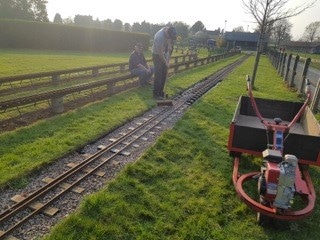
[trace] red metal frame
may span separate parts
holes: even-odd
[[[266,127],[267,129],[274,130],[279,130],[285,132],[289,131],[290,127],[295,123],[296,123],[299,118],[300,118],[302,114],[305,110],[311,97],[311,93],[309,87],[307,87],[307,93],[306,91],[307,97],[303,105],[292,121],[287,125],[280,125],[272,124],[266,121],[261,115],[259,111],[256,103],[252,93],[252,89],[250,81],[250,79],[247,79],[247,88],[249,97],[256,115]]]
[[[314,208],[316,196],[312,181],[308,171],[303,169],[301,171],[298,166],[295,182],[296,192],[303,200],[306,200],[306,205],[303,209],[294,211],[268,207],[254,200],[247,194],[243,188],[243,183],[253,179],[253,177],[260,174],[260,172],[253,172],[241,175],[239,174],[240,157],[243,149],[232,148],[232,141],[234,133],[234,125],[230,125],[230,135],[228,144],[228,148],[235,154],[234,159],[234,166],[232,179],[238,195],[244,202],[247,205],[254,210],[269,217],[283,220],[292,221],[299,220],[308,217],[312,212]],[[247,79],[247,90],[254,110],[256,115],[261,121],[263,123],[267,130],[280,131],[283,133],[288,132],[290,128],[301,116],[307,106],[310,96],[310,90],[307,90],[307,98],[303,105],[292,121],[287,125],[276,124],[267,122],[261,115],[253,96],[250,81],[250,79]],[[257,156],[262,156],[261,152],[247,150],[244,152]],[[304,162],[299,159],[299,165]]]
[[[238,195],[244,202],[247,205],[254,210],[263,214],[270,217],[278,219],[290,221],[294,221],[302,219],[308,217],[312,212],[314,208],[316,196],[312,181],[308,171],[303,169],[301,172],[302,178],[301,176],[297,176],[295,185],[302,186],[303,191],[300,195],[300,197],[307,201],[307,206],[300,210],[295,211],[291,211],[277,212],[277,208],[272,208],[265,206],[254,200],[244,191],[243,187],[243,183],[249,180],[252,180],[254,175],[255,176],[261,172],[253,172],[241,175],[239,173],[240,158],[235,156],[234,160],[233,177],[233,183],[236,189]]]

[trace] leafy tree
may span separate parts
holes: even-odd
[[[111,30],[113,27],[113,23],[111,19],[107,19],[103,21],[102,26],[103,28]]]
[[[26,0],[16,0],[18,1],[10,0],[0,0],[0,18],[15,19],[30,20],[30,21],[35,19],[31,10],[31,4]]]
[[[197,21],[190,29],[191,34],[195,34],[196,32],[205,30],[205,26],[204,25],[201,21]]]
[[[151,24],[145,21],[141,22],[140,28],[141,26],[140,30],[141,32],[150,34],[151,32]]]
[[[121,20],[117,19],[115,19],[115,21],[113,23],[113,28],[114,30],[118,30],[118,31],[122,30],[123,24]]]
[[[177,35],[183,38],[187,38],[188,37],[189,27],[188,25],[182,22],[174,22],[173,25],[176,29],[177,33]]]
[[[271,31],[272,26],[278,21],[292,17],[298,15],[307,9],[314,5],[315,0],[312,3],[308,4],[305,3],[294,8],[286,9],[286,5],[289,0],[241,0],[244,6],[248,13],[252,15],[256,22],[258,26],[259,32],[259,38],[257,46],[257,51],[254,66],[251,82],[253,87],[255,80],[260,58],[261,53],[263,49],[263,44],[268,37],[268,35]]]
[[[92,16],[88,15],[76,15],[74,19],[74,24],[78,26],[83,26],[92,27],[93,25],[93,20]]]
[[[316,21],[309,24],[305,29],[303,36],[308,42],[313,42],[315,40],[320,38],[320,21]]]
[[[0,0],[0,18],[14,19],[18,19],[32,21],[39,21],[48,22],[47,12],[46,7],[47,1],[45,0]]]
[[[152,24],[151,27],[151,31],[150,36],[153,38],[156,33],[163,27],[165,26],[158,24]]]
[[[209,38],[209,36],[206,31],[202,31],[202,30],[194,34],[194,37],[197,43],[199,44],[203,44],[203,45],[207,43],[207,41]]]
[[[58,24],[62,24],[63,22],[61,15],[58,13],[56,13],[54,18],[53,22]]]
[[[14,11],[13,2],[10,0],[0,0],[0,18],[8,18],[10,19],[14,17]]]
[[[16,1],[14,7],[16,15],[14,18],[16,19],[31,20],[35,20],[34,15],[31,8],[32,8],[31,3],[27,0],[18,0],[20,1]]]
[[[141,24],[138,22],[134,22],[132,26],[132,32],[141,32]]]
[[[30,0],[31,8],[31,9],[33,12],[35,21],[48,22],[49,22],[48,16],[46,8],[47,1],[45,0]]]
[[[129,23],[125,23],[124,26],[124,31],[126,32],[130,32],[131,30],[131,25]]]

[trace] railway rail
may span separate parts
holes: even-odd
[[[108,140],[108,144],[102,146],[94,153],[86,157],[83,161],[69,165],[70,169],[54,177],[51,176],[44,179],[46,183],[30,194],[24,194],[16,195],[10,199],[16,203],[10,205],[8,208],[0,213],[0,240],[5,239],[15,233],[20,227],[40,213],[45,213],[48,215],[55,215],[60,209],[51,207],[71,190],[81,194],[83,190],[79,187],[80,183],[86,181],[91,175],[95,174],[101,177],[105,174],[101,169],[108,163],[117,157],[131,155],[129,153],[140,146],[136,142],[143,140],[149,134],[154,134],[155,129],[160,129],[163,123],[174,114],[181,114],[185,109],[196,101],[204,94],[213,88],[235,68],[241,64],[248,56],[244,56],[243,58],[200,81],[192,86],[187,90],[173,99],[173,106],[161,106],[157,107],[156,113],[135,123],[135,127],[131,127],[117,137]]]

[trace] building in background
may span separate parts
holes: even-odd
[[[240,49],[244,51],[256,51],[259,37],[259,33],[243,32],[226,32],[224,36],[225,42],[226,40],[227,48],[228,50],[235,49]],[[265,48],[267,45],[267,41],[265,41]]]

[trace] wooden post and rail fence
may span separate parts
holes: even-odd
[[[1,87],[12,92],[17,90],[21,84],[28,85],[37,88],[38,86],[49,85],[56,90],[48,90],[44,92],[36,94],[28,93],[21,97],[9,97],[8,100],[0,100],[0,111],[5,112],[11,109],[17,109],[20,113],[19,108],[42,101],[48,101],[51,109],[55,113],[60,113],[64,111],[64,100],[66,96],[75,93],[101,87],[106,88],[107,94],[109,96],[129,88],[138,86],[138,78],[131,75],[129,71],[128,61],[127,63],[122,63],[105,65],[79,68],[72,69],[39,73],[5,77],[0,78],[0,91],[4,91]],[[229,52],[231,53],[226,53],[207,57],[199,59],[196,54],[190,54],[172,57],[171,59],[174,64],[171,64],[169,72],[175,73],[201,65],[207,64],[238,54],[238,52]],[[65,80],[90,79],[88,78],[97,80],[94,80],[68,87],[59,88],[59,85]],[[11,92],[11,96],[15,94]]]

